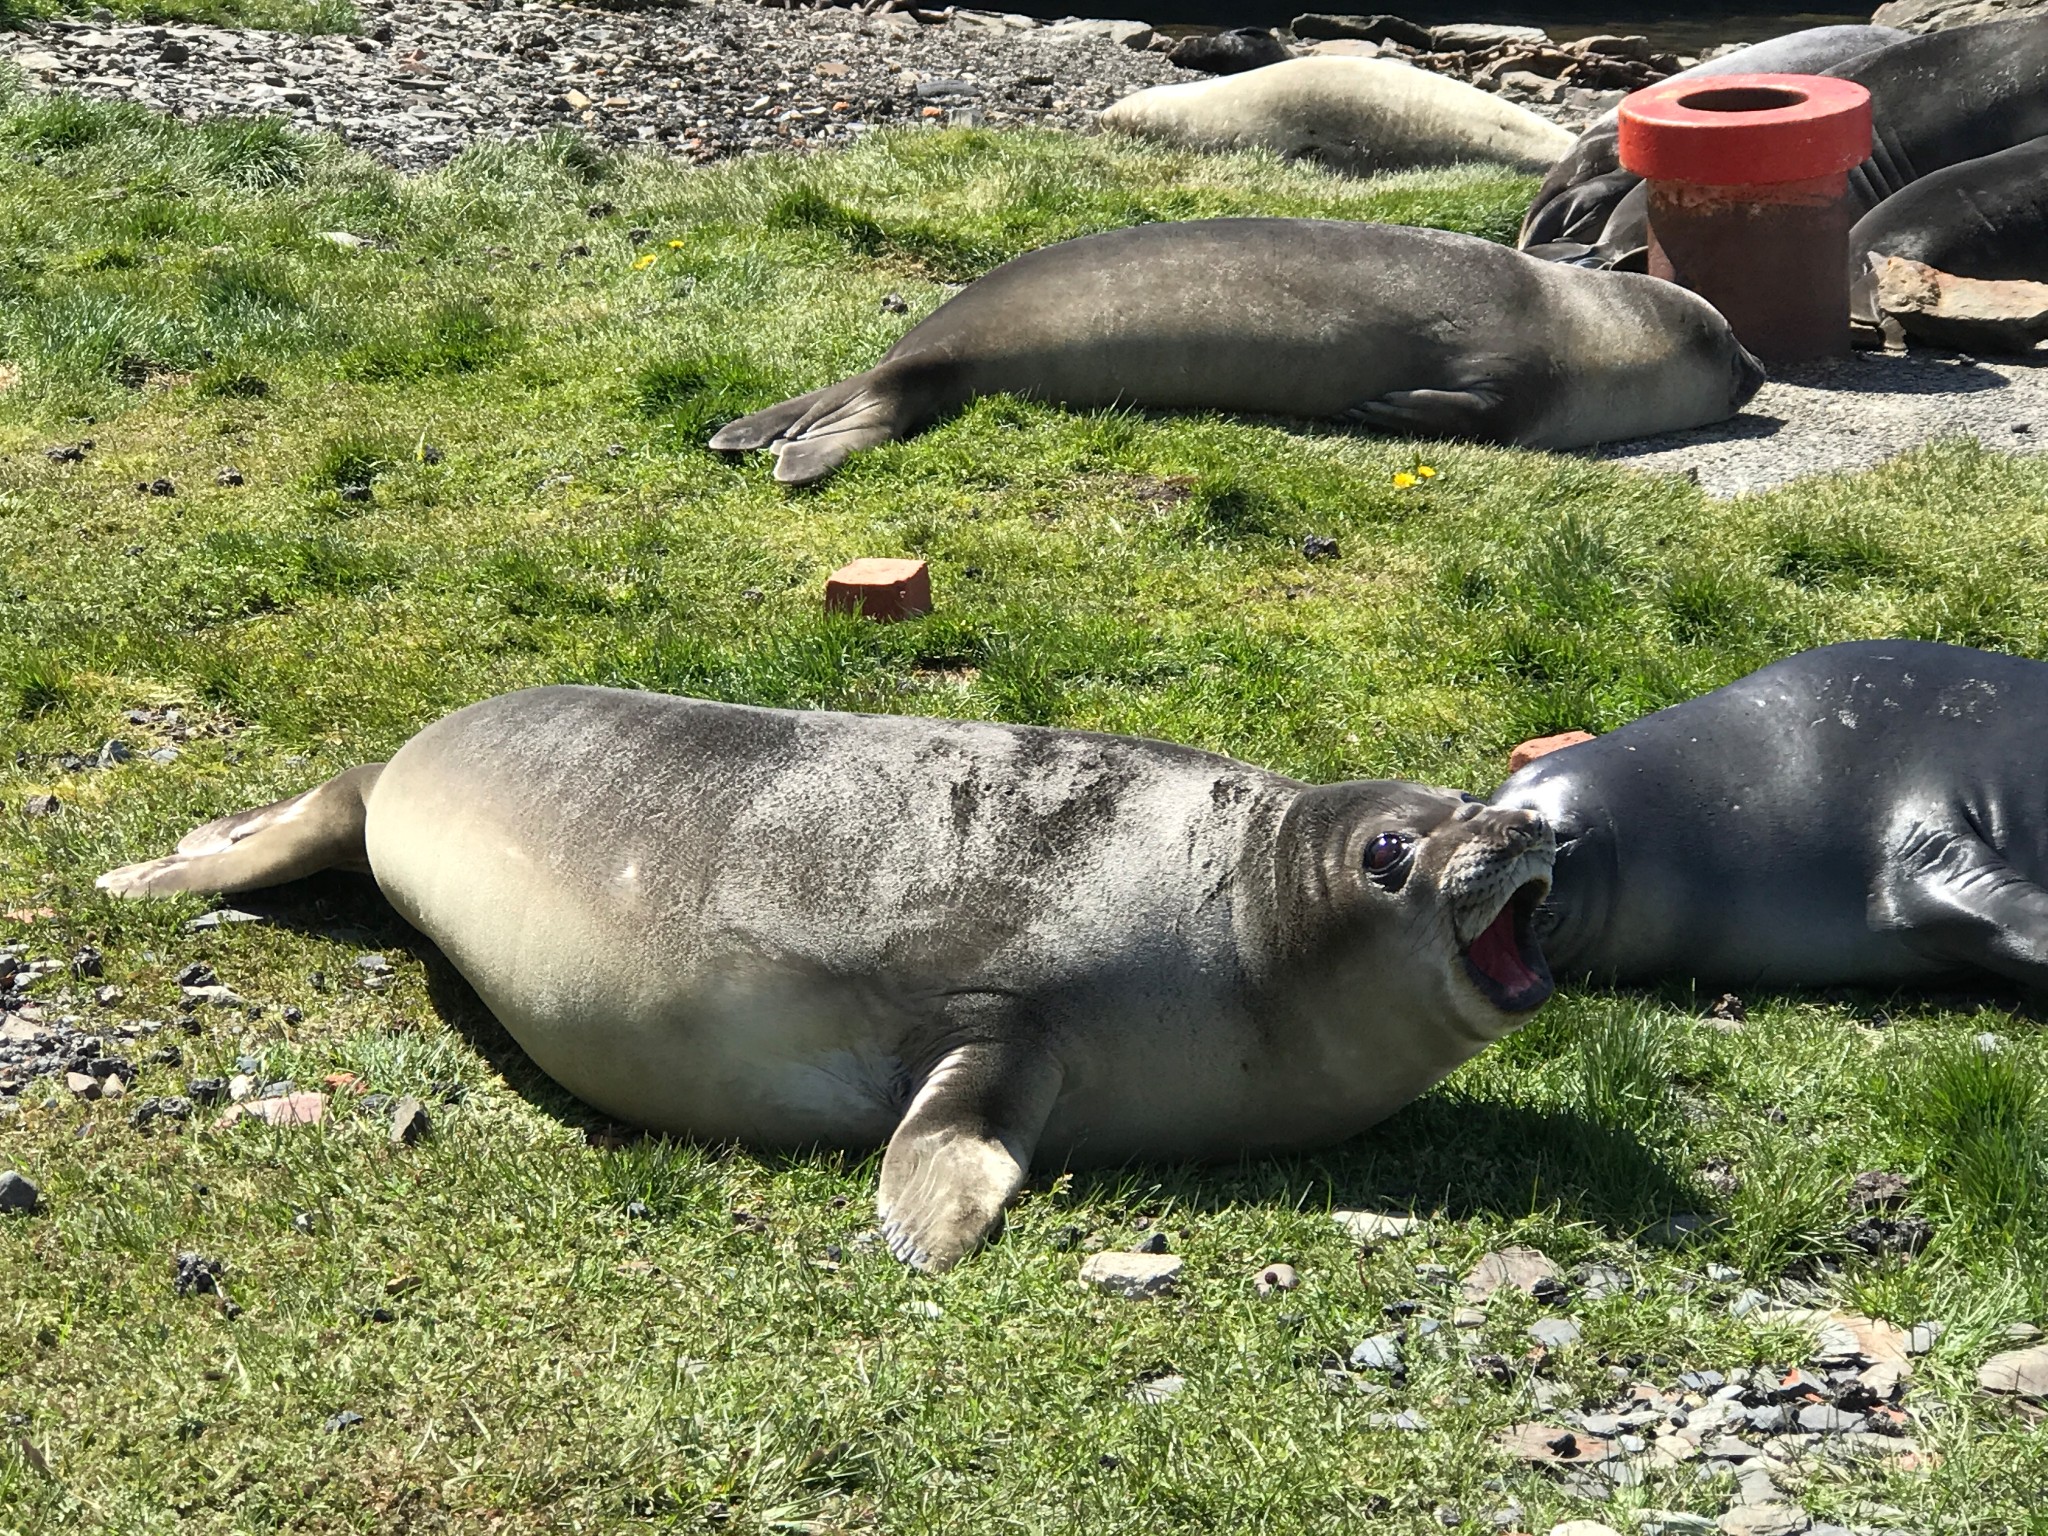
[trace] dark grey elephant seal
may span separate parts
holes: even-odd
[[[1492,803],[1536,812],[1553,823],[1559,842],[1552,895],[1538,915],[1538,935],[1557,973],[1630,984],[1688,977],[1713,986],[1892,985],[1984,971],[2048,992],[2048,665],[1955,646],[1906,641],[1844,643],[1798,654],[1720,689],[1538,759],[1503,783]]]
[[[1435,230],[1335,221],[1247,218],[1147,225],[1086,237],[1025,254],[992,270],[908,332],[873,370],[731,422],[709,440],[715,450],[771,449],[778,481],[801,484],[822,478],[859,449],[911,436],[980,394],[1014,393],[1076,406],[1208,410],[1343,420],[1381,430],[1564,449],[1711,423],[1735,414],[1764,378],[1712,306],[1674,285],[1541,263],[1479,238]]]
[[[1993,154],[1968,160],[1925,177],[1880,202],[1853,227],[1848,238],[1853,311],[1861,319],[1875,321],[1868,258],[1885,254],[1917,261],[1954,276],[1991,280],[2048,281],[2048,135]]]
[[[1608,243],[1607,226],[1617,206],[1641,180],[1621,168],[1618,151],[1619,128],[1616,114],[1610,111],[1594,122],[1548,172],[1525,217],[1516,245],[1551,259],[1568,259],[1580,254],[1569,247],[1591,248]],[[1813,28],[1772,39],[1681,71],[1674,80],[1744,73],[1818,73],[1886,45],[1906,40],[1912,34],[1882,26],[1843,25]],[[1612,244],[1627,245],[1619,237]]]
[[[535,1062],[570,1091],[613,1116],[658,1130],[765,1145],[887,1146],[878,1202],[891,1249],[920,1268],[946,1269],[988,1235],[1033,1162],[1213,1156],[1339,1140],[1380,1119],[1521,1021],[1552,989],[1528,922],[1547,885],[1553,840],[1542,820],[1446,790],[1388,781],[1313,787],[1218,756],[1142,739],[1003,725],[760,709],[600,688],[554,686],[485,700],[425,728],[385,764],[354,769],[303,795],[200,827],[171,856],[109,872],[98,884],[121,896],[249,890],[331,867],[367,869],[400,913],[436,943]]]

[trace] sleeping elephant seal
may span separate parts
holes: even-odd
[[[1603,243],[1632,248],[1619,234],[1609,243],[1606,227],[1616,208],[1641,180],[1621,167],[1618,150],[1619,127],[1616,114],[1610,111],[1594,122],[1548,172],[1523,221],[1516,245],[1551,259],[1572,259]],[[1775,38],[1693,66],[1670,78],[1679,80],[1745,73],[1817,73],[1910,36],[1907,32],[1882,26],[1842,25],[1813,28]]]
[[[1208,153],[1263,148],[1290,159],[1313,159],[1338,170],[1360,175],[1482,160],[1532,172],[1545,170],[1573,145],[1572,134],[1548,120],[1462,81],[1391,60],[1307,56],[1223,78],[1151,87],[1120,100],[1100,114],[1102,127]]]
[[[777,480],[801,485],[825,477],[855,450],[911,436],[980,394],[1011,393],[1078,406],[1222,411],[1340,420],[1383,430],[1553,448],[1576,447],[1712,423],[1733,415],[1754,393],[1764,374],[1708,303],[1670,283],[1540,262],[1476,237],[1402,226],[1247,217],[1146,225],[1069,241],[1020,256],[982,277],[905,334],[873,370],[731,422],[709,440],[715,450],[771,449]]]
[[[1605,736],[1548,753],[1506,780],[1492,803],[1536,812],[1553,823],[1559,843],[1552,896],[1538,915],[1538,936],[1558,973],[1631,984],[1686,977],[1714,987],[1895,985],[1987,971],[2048,993],[2048,663],[1910,640],[1845,643],[1800,653],[1720,689],[1645,717]]]
[[[1896,256],[1926,264],[1950,275],[1974,279],[2048,282],[2048,135],[1994,154],[1966,161],[1929,175],[1882,201],[1853,227],[1848,240],[1853,314],[1867,321],[1876,321],[1870,265],[1872,255]]]
[[[98,884],[119,895],[245,891],[332,867],[367,868],[400,913],[436,943],[543,1071],[605,1113],[660,1131],[773,1146],[886,1147],[878,1204],[892,1251],[921,1268],[946,1269],[988,1235],[1031,1164],[1213,1156],[1338,1141],[1382,1118],[1524,1019],[1551,991],[1528,919],[1547,886],[1552,837],[1541,819],[1445,790],[1389,781],[1310,786],[1224,758],[1154,741],[1034,727],[760,709],[591,687],[550,687],[488,699],[427,727],[384,765],[355,769],[303,795],[202,826],[172,856],[110,872]]]

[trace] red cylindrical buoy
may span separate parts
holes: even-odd
[[[1619,154],[1623,166],[1647,181],[1650,273],[1695,291],[1722,311],[1741,343],[1766,361],[1794,361],[1846,354],[1850,348],[1847,236],[1858,212],[1848,196],[1847,172],[1869,156],[1873,144],[1869,92],[1860,84],[1824,76],[1755,74],[1668,81],[1628,95],[1619,108]]]

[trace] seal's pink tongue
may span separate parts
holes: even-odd
[[[1539,983],[1541,978],[1522,961],[1516,939],[1514,923],[1514,905],[1511,901],[1495,919],[1471,944],[1467,952],[1472,962],[1510,996],[1514,996]]]

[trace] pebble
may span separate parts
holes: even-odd
[[[1149,1405],[1156,1405],[1169,1401],[1180,1394],[1187,1385],[1185,1378],[1178,1374],[1169,1373],[1136,1382],[1127,1390],[1126,1397],[1132,1402]]]
[[[40,1193],[35,1183],[19,1171],[9,1170],[0,1174],[0,1213],[17,1214],[34,1214],[40,1207]]]
[[[1537,1343],[1549,1349],[1562,1349],[1578,1343],[1582,1337],[1582,1331],[1578,1323],[1568,1318],[1545,1318],[1539,1320],[1528,1329],[1529,1336]]]
[[[430,1135],[432,1130],[431,1122],[424,1105],[417,1097],[408,1096],[400,1099],[393,1113],[389,1133],[390,1144],[394,1146],[411,1146]]]
[[[1611,1527],[1599,1521],[1576,1519],[1556,1524],[1551,1528],[1549,1536],[1621,1536]]]
[[[2048,1400],[2048,1345],[2000,1353],[1986,1361],[1979,1371],[1978,1382],[1981,1389],[1991,1392],[2016,1395],[2038,1401]]]
[[[1127,1299],[1148,1299],[1168,1295],[1175,1288],[1184,1262],[1179,1256],[1109,1251],[1092,1255],[1081,1267],[1079,1278],[1082,1282]]]
[[[1561,1275],[1554,1263],[1538,1250],[1525,1247],[1511,1247],[1485,1254],[1461,1282],[1461,1293],[1465,1301],[1476,1304],[1486,1301],[1502,1288],[1513,1288],[1534,1296],[1543,1281],[1561,1282]]]
[[[1717,1529],[1725,1536],[1797,1536],[1811,1527],[1810,1517],[1799,1507],[1776,1502],[1761,1502],[1740,1505],[1730,1510],[1720,1518]]]
[[[1338,1210],[1331,1213],[1332,1219],[1355,1240],[1365,1243],[1395,1240],[1412,1235],[1424,1225],[1421,1219],[1413,1216],[1365,1211]]]
[[[1349,1356],[1350,1368],[1356,1370],[1398,1371],[1402,1368],[1403,1353],[1401,1335],[1394,1333],[1386,1333],[1366,1339],[1354,1347]]]
[[[351,1410],[344,1410],[326,1420],[323,1427],[327,1432],[338,1433],[359,1425],[364,1422],[362,1415]]]
[[[1293,1266],[1283,1263],[1268,1265],[1255,1277],[1254,1284],[1256,1295],[1264,1297],[1277,1292],[1292,1291],[1300,1285],[1299,1277]]]

